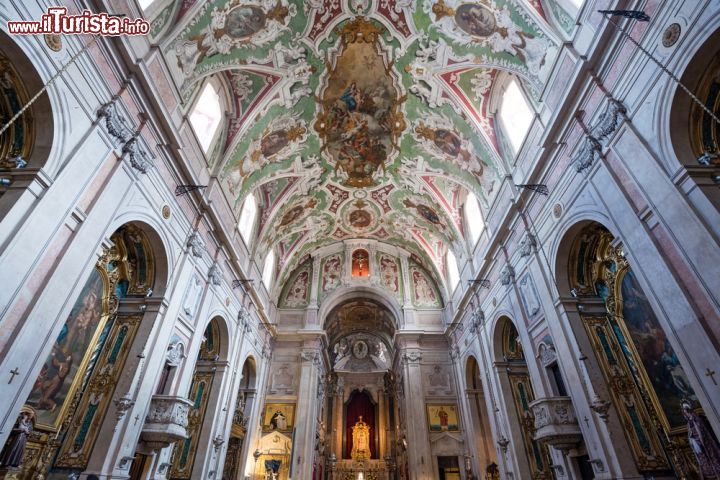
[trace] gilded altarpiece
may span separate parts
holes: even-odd
[[[7,130],[0,137],[0,169],[7,168],[22,168],[31,154],[35,136],[35,125],[32,108],[28,108],[16,121],[9,125]],[[3,124],[16,115],[29,102],[29,96],[21,76],[7,57],[0,50],[0,118]],[[20,164],[18,158],[23,160]]]
[[[137,291],[138,286],[148,287],[154,269],[148,240],[140,230],[128,224],[110,237],[114,245],[103,253],[78,297],[35,382],[23,409],[32,413],[34,429],[29,438],[20,469],[13,473],[14,478],[30,479],[41,478],[65,478],[70,471],[78,472],[85,469],[104,419],[142,317],[140,314],[122,315],[117,313],[120,298]]]
[[[597,226],[583,235],[573,251],[575,269],[569,273],[579,294],[599,296],[604,299],[608,314],[604,315],[581,314],[582,321],[591,342],[637,466],[641,472],[674,472],[678,478],[697,478],[696,460],[688,445],[686,424],[682,414],[681,404],[684,399],[696,405],[697,399],[683,368],[626,258],[620,246],[613,246],[613,236],[603,229]]]
[[[530,404],[535,398],[530,378],[527,372],[524,354],[519,340],[517,331],[513,324],[508,321],[504,327],[502,338],[504,356],[509,365],[516,363],[518,368],[508,367],[508,377],[515,407],[523,436],[523,442],[533,480],[548,480],[554,478],[550,467],[551,461],[548,448],[534,440],[534,421]]]
[[[215,321],[210,321],[204,333],[204,339],[202,343],[188,397],[193,403],[188,415],[188,424],[186,428],[187,437],[184,441],[176,443],[173,452],[171,462],[171,469],[169,478],[181,480],[191,479],[194,462],[198,447],[201,433],[215,374],[214,362],[218,359],[220,351],[220,343],[219,332]]]

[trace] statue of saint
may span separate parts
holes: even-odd
[[[0,467],[18,468],[21,464],[25,451],[26,444],[29,436],[33,429],[32,419],[34,413],[27,411],[23,411],[19,416],[15,425],[12,430],[7,442],[0,455]]]
[[[720,478],[720,447],[711,430],[702,417],[694,411],[689,401],[683,401],[682,406],[682,411],[688,426],[688,437],[690,446],[697,460],[701,473],[701,478]]]
[[[359,419],[352,428],[352,444],[351,459],[356,460],[369,459],[371,456],[369,441],[370,437],[369,425],[363,420],[361,415]]]

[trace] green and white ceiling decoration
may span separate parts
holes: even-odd
[[[442,260],[448,247],[460,258],[467,254],[460,207],[468,190],[487,208],[496,194],[502,171],[494,121],[486,107],[499,71],[514,73],[533,96],[542,90],[558,50],[559,36],[539,0],[502,0],[466,2],[459,0],[218,0],[187,7],[182,25],[161,42],[184,95],[191,96],[202,77],[224,74],[236,100],[225,133],[224,148],[214,164],[237,210],[248,194],[255,194],[261,207],[260,228],[254,250],[261,258],[271,247],[278,254],[279,276],[283,280],[313,249],[348,238],[371,238],[403,247],[438,274],[443,274]]]

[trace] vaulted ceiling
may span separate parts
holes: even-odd
[[[261,214],[255,250],[259,256],[274,248],[285,273],[312,249],[347,238],[373,238],[401,246],[440,269],[447,247],[461,256],[466,249],[461,206],[467,192],[473,192],[485,208],[493,201],[503,171],[498,137],[488,105],[495,81],[504,71],[514,74],[532,97],[539,95],[557,52],[564,13],[554,0],[501,0],[469,2],[454,0],[220,0],[205,2],[188,0],[173,2],[156,16],[151,31],[161,44],[186,99],[190,102],[205,76],[221,76],[232,99],[223,138],[213,155],[214,167],[237,210],[249,193],[257,196]]]

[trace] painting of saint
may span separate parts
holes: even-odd
[[[102,313],[103,281],[98,271],[94,270],[74,305],[49,354],[35,382],[26,403],[37,412],[36,422],[45,425],[53,425],[58,419],[64,403],[77,376],[84,357],[91,348],[96,331],[101,321]]]
[[[279,153],[294,140],[299,138],[306,133],[306,129],[301,126],[296,126],[287,129],[275,130],[263,136],[260,143],[260,150],[254,154],[257,155],[261,154],[269,158]]]
[[[266,404],[265,407],[263,421],[263,431],[267,432],[274,431],[286,432],[292,430],[294,423],[294,416],[295,404],[286,404],[278,403],[276,404]]]
[[[397,293],[399,289],[398,282],[398,267],[396,261],[392,258],[385,255],[380,255],[380,278],[382,285],[389,289],[392,293]]]
[[[265,12],[260,8],[256,6],[238,6],[229,12],[225,21],[225,33],[232,38],[239,39],[249,37],[253,35],[265,27],[266,19]]]
[[[458,432],[459,430],[458,414],[456,405],[427,405],[427,413],[429,430],[432,432]]]
[[[436,148],[450,159],[457,161],[461,165],[469,165],[472,156],[468,150],[463,146],[463,141],[457,133],[445,128],[432,128],[422,123],[415,128],[415,133],[421,137],[430,141]]]
[[[621,287],[622,301],[622,314],[629,333],[652,386],[656,393],[661,406],[672,428],[684,425],[685,421],[682,411],[682,399],[696,400],[695,394],[680,362],[665,333],[659,323],[648,300],[639,284],[633,271],[629,269],[622,279]],[[616,333],[626,356],[629,347],[621,331],[617,329]],[[638,379],[638,367],[634,362],[629,361],[632,373]]]
[[[369,212],[365,210],[359,209],[360,210],[355,210],[350,213],[349,218],[350,224],[353,228],[358,229],[362,229],[370,225],[372,220],[372,216]]]
[[[340,285],[340,279],[342,271],[341,259],[339,255],[335,255],[328,257],[323,266],[322,271],[322,292],[325,293],[334,289]]]
[[[286,296],[285,305],[288,307],[298,307],[307,304],[308,300],[308,295],[309,273],[306,271],[301,271],[298,275],[290,287]]]
[[[298,204],[293,207],[284,214],[282,218],[280,223],[280,227],[283,227],[292,224],[304,215],[305,210],[314,208],[318,202],[313,197],[304,204]]]
[[[379,172],[383,172],[389,156],[396,148],[397,139],[405,124],[402,114],[399,110],[399,92],[381,54],[375,44],[382,29],[360,18],[342,27],[343,48],[332,70],[328,73],[327,86],[321,94],[322,111],[316,120],[315,127],[323,141],[322,149],[330,162],[335,165],[335,172],[345,185],[355,187],[366,187],[374,185]],[[356,35],[356,31],[363,31],[363,36]]]
[[[423,273],[416,268],[411,268],[411,274],[414,286],[414,297],[415,303],[419,306],[433,306],[437,305],[437,297],[434,289],[430,284]]]
[[[423,218],[429,222],[434,225],[441,225],[440,217],[437,212],[433,209],[423,204],[419,203],[415,203],[408,199],[402,201],[406,207],[411,208],[415,208],[419,215]]]
[[[487,37],[495,32],[497,24],[494,12],[486,6],[481,4],[463,4],[456,9],[455,16],[455,21],[458,27],[470,35],[478,37]]]

